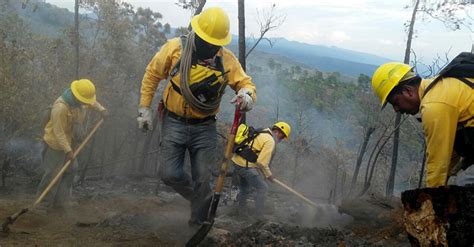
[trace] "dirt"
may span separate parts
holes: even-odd
[[[67,207],[59,210],[47,210],[41,207],[20,217],[12,227],[10,233],[0,235],[0,246],[49,245],[107,246],[111,245],[130,246],[183,246],[190,237],[196,232],[197,228],[189,227],[187,223],[189,216],[189,203],[154,178],[116,178],[93,181],[89,180],[74,189],[74,199]],[[221,203],[213,229],[201,246],[250,246],[261,245],[284,246],[335,246],[343,244],[350,246],[408,246],[406,237],[391,234],[387,234],[377,239],[373,238],[375,229],[358,230],[352,227],[350,217],[337,212],[337,207],[323,204],[317,209],[312,209],[289,196],[270,193],[267,200],[266,216],[267,221],[258,221],[250,215],[244,217],[232,214],[236,207],[232,205],[232,196],[225,196],[227,203]],[[0,221],[34,202],[34,182],[12,178],[8,188],[0,188]]]
[[[40,207],[22,216],[11,227],[11,232],[7,235],[0,235],[0,245],[41,245],[118,245],[148,245],[153,246],[160,245],[171,246],[184,244],[186,239],[194,233],[194,229],[187,228],[188,212],[188,203],[175,194],[161,190],[157,195],[152,192],[156,190],[156,183],[147,184],[134,187],[137,182],[119,185],[121,181],[101,183],[105,185],[97,186],[98,182],[91,183],[75,190],[77,196],[67,208],[55,210],[50,210]],[[3,219],[31,203],[34,199],[34,194],[15,194],[11,192],[0,195],[0,219]]]

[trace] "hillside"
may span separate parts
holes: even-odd
[[[314,68],[324,72],[338,72],[345,75],[354,76],[361,74],[371,75],[379,64],[389,61],[388,59],[374,55],[345,49],[342,48],[308,44],[294,41],[290,41],[284,38],[275,38],[273,48],[266,42],[261,42],[256,49],[256,51],[277,55],[285,60],[288,59],[294,62]],[[33,29],[37,34],[57,35],[65,31],[65,26],[72,25],[73,19],[73,13],[63,8],[59,8],[51,4],[34,1],[30,1],[30,4],[26,5],[22,8],[18,5],[14,5],[19,14]],[[230,46],[236,47],[238,39],[235,35]],[[248,37],[247,41],[249,48],[252,44],[253,40]]]
[[[284,38],[276,38],[274,41],[274,45],[272,46],[267,42],[261,42],[256,50],[274,54],[278,54],[307,65],[322,71],[329,72],[337,71],[343,74],[352,75],[358,75],[361,73],[368,75],[372,75],[378,65],[390,61],[389,59],[366,53],[349,50],[336,47],[330,47],[319,45],[308,44],[294,41],[290,41]],[[249,40],[247,42],[250,46],[253,41]],[[234,39],[233,43],[237,43],[237,38]]]

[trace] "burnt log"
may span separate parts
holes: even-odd
[[[435,188],[427,188],[404,191],[401,198],[404,208],[404,226],[412,246],[474,246],[474,185],[464,187],[456,186],[451,186]]]

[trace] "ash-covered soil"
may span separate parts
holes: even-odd
[[[74,187],[74,198],[66,208],[51,210],[40,207],[22,216],[12,225],[10,234],[0,234],[0,246],[46,246],[50,245],[75,246],[101,246],[105,245],[136,246],[183,246],[198,228],[188,227],[189,203],[154,178],[138,178],[134,179],[114,177],[110,179],[86,180],[84,184]],[[385,230],[378,225],[372,225],[367,222],[355,222],[350,216],[339,213],[336,206],[322,203],[319,208],[313,209],[300,202],[291,195],[279,193],[268,193],[265,221],[258,221],[250,213],[245,215],[235,214],[236,208],[233,204],[234,193],[223,196],[214,226],[206,239],[202,242],[202,246],[409,246],[406,236],[398,231]],[[11,178],[7,188],[0,188],[0,218],[2,222],[6,217],[31,204],[35,198],[35,184],[19,178]],[[250,201],[249,206],[254,204]]]

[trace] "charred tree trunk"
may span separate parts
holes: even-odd
[[[370,188],[373,177],[378,158],[383,149],[390,138],[390,136],[388,136],[378,149],[373,161],[372,160],[372,164],[369,163],[367,168],[368,170],[370,166],[370,172],[367,174],[366,172],[366,177],[363,190],[361,192],[359,196],[361,196],[365,194],[369,189]]]
[[[343,174],[342,175],[340,189],[341,187],[340,191],[341,197],[344,198],[345,194],[345,189],[344,191],[346,181],[346,177],[347,175],[345,171],[345,169],[342,169]]]
[[[398,130],[400,126],[406,119],[406,118],[401,121],[399,125],[395,126],[395,129],[391,132],[388,135],[385,140],[380,146],[375,157],[373,163],[372,161],[372,166],[370,165],[371,163],[372,157],[377,147],[382,139],[383,139],[384,135],[388,128],[384,130],[384,132],[379,140],[375,146],[369,159],[367,167],[365,180],[364,187],[362,191],[359,196],[361,196],[367,192],[370,186],[371,181],[374,173],[376,163],[379,156],[379,155],[388,141],[389,141],[392,135]],[[369,172],[369,168],[371,167],[370,171],[370,175]]]
[[[420,175],[419,179],[418,188],[420,188],[422,187],[423,177],[426,161],[426,142],[423,142],[423,148],[422,153],[423,151],[422,155],[423,155],[422,163],[420,171]]]
[[[79,37],[79,0],[75,0],[75,26],[74,33],[75,53],[75,78],[76,80],[79,79],[79,44],[80,46]]]
[[[332,195],[333,197],[331,201],[332,201],[332,204],[335,204],[336,202],[338,186],[337,187],[338,183],[338,177],[339,169],[339,165],[336,165],[335,177],[334,186],[333,192],[334,191],[333,195]]]
[[[84,167],[81,169],[79,182],[78,183],[82,185],[84,182],[86,175],[88,169],[92,161],[93,153],[94,153],[95,145],[97,138],[97,134],[92,137],[90,144],[91,145],[86,146],[87,152],[84,152],[88,154],[83,158],[84,162]]]
[[[389,196],[393,195],[394,186],[398,155],[399,139],[399,133],[400,131],[398,127],[397,127],[394,134],[394,142],[393,146],[392,159],[390,173],[386,189],[386,195]],[[404,63],[409,65],[410,58],[411,46],[413,34],[414,27],[416,18],[416,14],[420,0],[416,0],[414,8],[412,14],[409,28],[408,33],[407,43],[405,52]],[[399,126],[401,119],[401,114],[397,113],[395,122],[395,126]]]
[[[351,183],[351,191],[353,190],[357,182],[357,179],[360,169],[362,163],[363,157],[366,151],[368,143],[369,143],[370,137],[375,130],[375,128],[373,127],[369,127],[364,137],[364,140],[360,150],[359,153],[354,172]]]
[[[144,134],[137,128],[135,132],[134,138],[134,142],[132,145],[133,148],[132,155],[134,155],[138,154],[140,141],[139,141],[142,137],[140,136]],[[141,172],[140,169],[136,170],[137,166],[135,165],[136,163],[136,159],[132,159],[131,161],[130,159],[129,167],[132,167],[134,171],[139,173]],[[141,158],[140,156],[139,160]]]
[[[140,156],[139,167],[139,168],[142,173],[148,173],[146,170],[147,165],[148,157],[147,153],[149,152],[152,142],[157,123],[158,121],[156,116],[155,119],[153,121],[153,130],[149,133],[147,133],[147,134],[142,152],[144,154],[141,158]]]
[[[10,165],[10,161],[7,157],[3,163],[1,170],[2,173],[1,178],[2,187],[5,187],[6,185],[6,177],[7,177]]]
[[[428,188],[404,191],[401,198],[404,208],[404,226],[412,246],[474,246],[474,206],[474,187],[470,186],[469,187],[449,186],[450,187]]]
[[[244,71],[246,70],[246,50],[245,29],[245,5],[244,0],[238,0],[238,12],[239,32],[239,42],[238,40],[239,46],[239,61]]]
[[[103,141],[102,140],[103,145],[100,147],[102,148],[101,159],[100,163],[102,167],[100,172],[102,180],[103,179],[104,179],[106,174],[108,174],[106,168],[105,170],[104,165],[106,162],[107,150],[108,144],[107,139],[109,135],[109,131],[107,130],[110,128],[104,128]]]
[[[399,137],[399,128],[397,128],[394,134],[394,136],[393,141],[394,141],[392,153],[392,158],[391,163],[390,172],[388,180],[386,187],[386,196],[391,196],[393,193],[395,180],[395,176],[398,159],[398,155]],[[401,113],[397,113],[395,121],[395,126],[399,126],[401,119]]]

